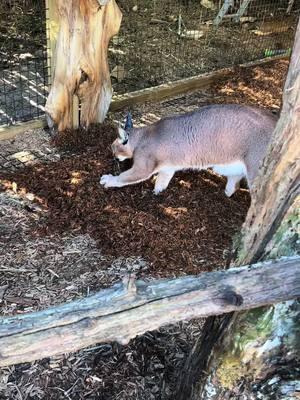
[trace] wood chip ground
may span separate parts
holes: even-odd
[[[110,285],[129,271],[135,272],[140,278],[149,279],[199,273],[216,268],[224,268],[230,254],[233,239],[240,229],[250,203],[249,192],[244,188],[229,199],[224,195],[225,179],[207,171],[178,173],[165,193],[159,196],[153,196],[151,181],[122,189],[106,190],[99,185],[99,175],[118,171],[119,166],[112,161],[110,145],[115,135],[114,123],[123,119],[124,113],[111,114],[106,125],[93,127],[90,132],[67,133],[53,143],[47,132],[40,130],[22,135],[12,141],[0,143],[0,153],[5,159],[5,164],[0,162],[1,191],[0,196],[0,309],[3,316],[28,312],[80,297]],[[178,376],[188,354],[200,333],[203,321],[191,321],[162,328],[132,340],[127,347],[113,344],[100,344],[76,353],[42,360],[38,362],[0,369],[0,399],[93,399],[114,400],[173,399]],[[137,105],[132,111],[135,124],[140,125],[150,123],[165,115],[185,112],[210,103],[248,103],[279,111],[283,84],[288,64],[286,60],[250,69],[237,69],[233,75],[206,91],[200,91],[156,104]],[[20,163],[12,162],[20,157]]]

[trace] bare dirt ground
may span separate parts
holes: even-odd
[[[229,200],[224,194],[225,179],[207,172],[177,174],[167,190],[162,196],[154,197],[151,182],[118,190],[104,191],[98,184],[98,175],[115,170],[109,149],[113,133],[112,121],[124,119],[124,112],[111,114],[106,125],[92,129],[90,136],[69,134],[58,140],[55,147],[45,130],[30,131],[10,141],[0,142],[0,184],[0,308],[2,316],[13,315],[45,308],[51,305],[74,299],[111,285],[131,270],[140,278],[149,279],[166,276],[171,277],[225,267],[230,253],[234,235],[238,232],[245,217],[250,201],[249,192],[243,188]],[[95,399],[116,400],[173,399],[178,377],[188,354],[200,333],[203,321],[191,321],[165,327],[132,340],[129,345],[101,344],[74,353],[16,366],[0,369],[0,399]],[[280,108],[282,89],[288,65],[287,60],[273,63],[247,70],[237,68],[231,77],[209,89],[195,92],[159,103],[136,106],[132,111],[135,124],[148,124],[163,116],[192,110],[204,104],[231,102],[254,104],[275,110]]]

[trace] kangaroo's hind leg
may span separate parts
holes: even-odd
[[[226,196],[230,197],[234,194],[236,190],[238,190],[240,186],[240,182],[243,177],[243,175],[236,175],[232,176],[227,176],[227,182],[226,186],[225,191]]]

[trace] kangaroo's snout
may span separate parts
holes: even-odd
[[[123,144],[121,139],[119,138],[117,138],[113,143],[111,146],[111,150],[114,157],[120,161],[124,161],[125,159],[129,159],[133,157],[133,153],[130,146],[128,141],[127,140],[126,144]]]

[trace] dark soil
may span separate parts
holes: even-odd
[[[117,172],[118,166],[113,162],[109,146],[116,135],[115,127],[109,122],[101,126],[94,126],[88,131],[64,133],[55,143],[64,149],[72,150],[73,155],[64,157],[59,162],[27,167],[17,173],[2,176],[8,187],[12,188],[13,183],[17,185],[17,191],[33,193],[37,202],[48,210],[47,216],[40,225],[36,234],[43,235],[56,232],[72,231],[78,233],[89,233],[97,242],[103,253],[116,257],[140,256],[151,263],[151,276],[168,276],[174,274],[195,274],[205,271],[224,267],[234,234],[238,231],[244,219],[251,200],[247,191],[241,190],[229,199],[224,194],[225,179],[208,172],[192,172],[178,173],[164,193],[158,196],[152,194],[153,185],[151,181],[119,189],[104,189],[99,183],[99,177],[105,173]]]

